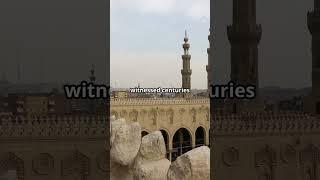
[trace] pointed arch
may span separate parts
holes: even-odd
[[[173,161],[179,156],[191,150],[192,148],[192,137],[191,133],[188,129],[184,128],[180,128],[175,132],[173,136],[173,139],[172,146],[173,144],[172,160]]]
[[[196,147],[202,146],[205,145],[205,141],[206,135],[205,129],[201,126],[200,126],[196,129],[195,134],[195,143]]]

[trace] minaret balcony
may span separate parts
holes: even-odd
[[[187,54],[186,54],[182,55],[182,57],[183,61],[184,59],[188,60],[191,59],[191,55]]]
[[[181,72],[182,75],[191,75],[192,74],[192,70],[190,69],[188,70],[182,69]]]
[[[258,43],[260,42],[262,34],[262,27],[259,23],[253,31],[248,28],[246,29],[248,30],[240,30],[239,26],[235,25],[231,25],[227,26],[227,32],[228,38],[231,43],[234,42],[251,41]]]

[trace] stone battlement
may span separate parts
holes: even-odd
[[[307,114],[301,113],[245,113],[237,115],[214,115],[212,118],[211,126],[213,129],[213,136],[236,136],[243,135],[248,136],[261,134],[262,135],[290,134],[319,133],[320,131],[320,118],[311,116]]]
[[[0,139],[4,138],[19,137],[24,138],[28,137],[33,138],[74,138],[78,137],[85,138],[106,138],[106,123],[107,121],[106,116],[72,116],[66,115],[64,116],[46,116],[36,117],[14,116],[0,116]]]
[[[182,104],[180,105],[187,104],[209,104],[210,102],[209,98],[190,98],[192,99],[176,98],[171,99],[169,98],[121,98],[117,99],[111,99],[110,104],[112,106],[117,106],[122,105],[120,106],[127,105],[157,105]]]

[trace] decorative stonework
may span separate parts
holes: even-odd
[[[194,122],[196,122],[197,112],[193,107],[190,111],[190,114],[192,118],[193,123]]]
[[[239,162],[239,152],[236,148],[232,147],[228,148],[222,153],[222,159],[225,164],[226,165],[232,167],[230,166],[234,166],[238,164]]]
[[[13,138],[11,137],[30,138],[47,138],[49,137],[54,138],[79,137],[104,138],[106,135],[106,124],[107,120],[106,116],[50,116],[36,117],[32,118],[21,116],[0,116],[0,139]]]
[[[320,161],[320,152],[319,148],[315,146],[310,144],[311,145],[309,145],[304,149],[300,152],[300,162],[302,165],[309,162],[314,163],[319,163]]]
[[[277,162],[276,151],[271,148],[270,146],[267,146],[255,153],[255,164],[257,171],[257,175],[259,180],[274,180],[274,170]]]
[[[296,160],[296,154],[297,156],[296,150],[292,145],[286,144],[288,145],[283,145],[281,148],[281,159],[283,163],[289,164],[293,164]]]
[[[174,111],[171,109],[167,110],[167,113],[166,114],[169,120],[170,124],[173,124],[174,115]]]
[[[97,160],[97,165],[100,170],[104,172],[107,172],[108,168],[108,164],[109,162],[107,160],[107,155],[106,153],[108,152],[104,152],[100,153],[97,157],[96,162]]]
[[[213,128],[214,136],[252,136],[259,136],[287,134],[298,134],[302,131],[308,133],[320,133],[320,119],[315,117],[310,116],[306,114],[300,113],[281,113],[277,114],[271,113],[240,113],[237,116],[233,115],[215,115],[212,117],[211,126],[209,127]]]
[[[258,166],[266,164],[264,165],[270,165],[272,166],[276,165],[277,162],[276,151],[271,148],[271,147],[267,145],[262,149],[259,151],[255,153],[255,165]]]
[[[34,172],[38,174],[39,175],[48,175],[53,170],[54,166],[54,159],[50,154],[44,153],[42,153],[33,158],[32,165]]]
[[[78,151],[75,151],[69,156],[65,158],[62,162],[62,176],[81,176],[82,179],[85,179],[89,174],[89,169],[90,165],[89,162],[89,158],[83,154]]]
[[[311,144],[306,147],[300,153],[300,163],[302,172],[301,176],[302,175],[303,180],[314,180],[318,179],[318,167],[320,160],[320,152],[319,148],[314,145]]]
[[[134,110],[130,112],[129,115],[130,119],[135,122],[137,122],[138,115],[138,111]]]
[[[119,98],[117,99],[111,99],[110,102],[110,106],[124,106],[147,105],[185,105],[185,104],[189,105],[196,104],[209,104],[209,98],[200,98],[188,99],[180,98],[182,99],[177,98],[173,99],[159,98],[155,99],[151,98]]]
[[[7,170],[15,169],[17,173],[17,180],[24,180],[25,175],[24,168],[24,164],[23,160],[16,156],[14,153],[10,152],[5,154],[3,155],[5,156],[1,156],[0,163],[0,170],[9,171]]]

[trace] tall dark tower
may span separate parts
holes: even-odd
[[[314,112],[318,114],[320,114],[320,0],[314,0],[314,10],[310,12],[308,12],[308,27],[310,32],[312,36],[312,99],[313,103],[312,108],[312,112]]]
[[[182,77],[182,88],[189,89],[191,89],[191,78],[192,70],[190,68],[190,63],[191,55],[189,53],[190,43],[189,45],[188,40],[187,31],[185,31],[185,36],[184,41],[185,43],[183,44],[184,54],[182,56],[183,63],[183,67],[181,71]]]
[[[210,85],[211,83],[212,85],[212,79],[211,75],[212,77],[211,73],[213,72],[210,72],[214,69],[212,67],[212,63],[213,63],[211,59],[212,53],[211,47],[213,46],[213,35],[211,31],[212,31],[211,28],[208,36],[209,44],[209,48],[207,48],[208,60],[208,65],[206,66],[207,76],[207,87],[209,91]]]
[[[246,99],[242,100],[236,99],[229,99],[225,104],[227,110],[225,111],[234,113],[243,112],[257,112],[263,111],[264,105],[262,99],[259,95],[258,91],[259,87],[258,72],[258,45],[261,39],[262,34],[262,30],[261,25],[256,24],[256,0],[233,0],[233,24],[227,27],[227,33],[231,46],[231,80],[237,84],[246,85],[254,85],[256,88],[256,98],[253,100]]]
[[[238,84],[247,85],[254,85],[258,88],[258,45],[261,39],[262,32],[261,25],[256,25],[256,0],[233,0],[233,24],[227,27],[227,32],[228,38],[231,44],[231,80]]]

